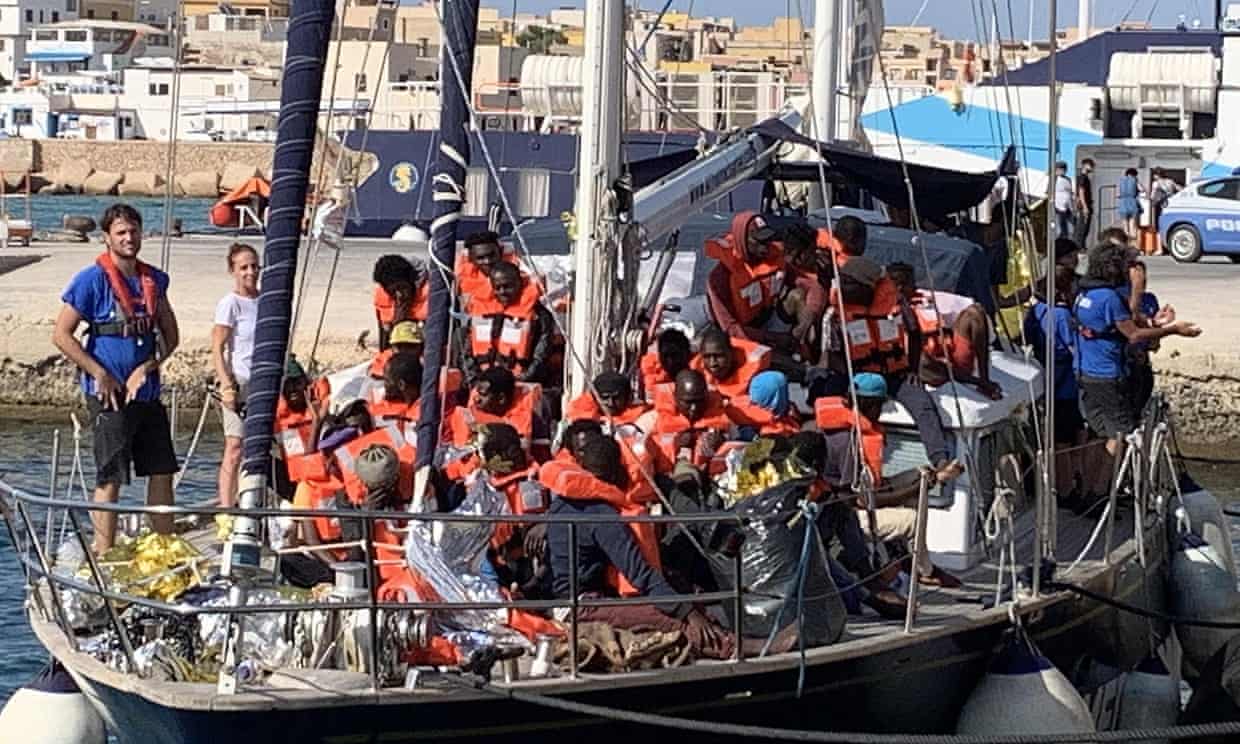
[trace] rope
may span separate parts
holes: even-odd
[[[800,556],[794,578],[795,586],[794,594],[796,619],[798,631],[798,644],[799,656],[796,695],[797,699],[801,699],[803,692],[807,666],[804,626],[804,593],[813,539],[818,534],[817,521],[819,504],[806,500],[801,503],[798,517],[807,520],[804,530],[804,534]],[[759,656],[766,656],[776,636],[782,630],[784,614],[788,607],[788,599],[786,596]],[[737,576],[735,581],[741,582],[743,577]]]
[[[1082,742],[1119,743],[1136,741],[1179,740],[1210,736],[1240,735],[1240,721],[1118,731],[1007,735],[981,734],[950,735],[944,734],[878,734],[855,732],[827,732],[799,729],[778,728],[697,720],[588,704],[494,685],[479,678],[444,676],[450,682],[512,700],[581,715],[594,717],[622,723],[643,725],[717,736],[732,736],[771,740],[836,744],[1077,744]]]
[[[213,400],[213,396],[209,394],[204,397],[203,407],[197,422],[195,430],[189,445],[185,453],[181,467],[174,479],[173,487],[175,491],[179,486],[186,474],[192,457],[195,452],[199,442],[211,404]]]
[[[183,44],[183,30],[179,28],[179,20],[184,17],[182,3],[178,0],[175,18],[178,24],[174,29],[175,45],[172,76],[172,85],[170,107],[169,139],[166,160],[163,232],[161,239],[160,268],[166,272],[170,270],[171,246],[171,230],[173,222],[173,200],[175,189],[175,176],[176,148],[178,139],[179,109],[181,90],[181,60]]]

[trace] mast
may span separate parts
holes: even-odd
[[[425,328],[424,364],[420,398],[420,417],[417,428],[415,510],[423,503],[427,479],[437,445],[442,413],[442,403],[439,390],[440,370],[448,366],[447,354],[452,290],[443,273],[436,266],[454,267],[457,236],[457,222],[461,211],[470,146],[468,91],[472,91],[472,76],[479,0],[444,0],[442,8],[443,43],[441,47],[440,82],[441,95],[440,138],[434,177],[434,216],[431,227],[431,246],[432,266],[429,272],[429,310]]]
[[[814,44],[812,62],[813,119],[814,131],[809,135],[819,141],[830,143],[834,141],[837,127],[837,95],[841,39],[839,22],[840,10],[838,0],[815,0]]]
[[[814,33],[811,80],[813,117],[809,134],[815,140],[828,143],[834,142],[837,126],[837,95],[841,37],[839,24],[840,8],[837,0],[815,0]],[[825,208],[823,189],[809,189],[809,205],[811,209]]]
[[[1055,292],[1054,249],[1056,219],[1047,219],[1045,295],[1044,300],[1047,304],[1047,318],[1050,330],[1045,336],[1044,405],[1046,412],[1042,462],[1044,486],[1041,496],[1042,511],[1055,509],[1055,472],[1054,463],[1055,451],[1054,424],[1055,338],[1053,316]],[[1049,64],[1047,169],[1048,177],[1047,201],[1048,217],[1053,213],[1056,182],[1055,165],[1058,155],[1058,109],[1059,99],[1057,87],[1057,2],[1050,2],[1049,7]],[[1033,592],[1036,597],[1039,593],[1044,547],[1053,536],[1042,533],[1035,542],[1036,553],[1033,580]],[[1045,526],[1043,515],[1039,513],[1037,523],[1039,529]]]
[[[585,390],[594,375],[606,368],[608,354],[597,355],[599,329],[605,325],[610,309],[600,299],[606,285],[619,279],[605,274],[599,267],[616,266],[615,257],[618,253],[614,200],[608,197],[621,173],[620,150],[624,88],[623,75],[624,4],[618,0],[588,0],[586,8],[585,52],[582,93],[583,100],[578,167],[579,182],[575,206],[579,227],[574,246],[574,282],[566,395],[575,397]]]
[[[247,398],[243,446],[242,479],[239,506],[250,509],[263,504],[271,461],[271,445],[276,409],[280,394],[288,349],[298,251],[317,127],[324,68],[335,11],[334,0],[293,0],[290,11],[272,179],[252,361],[251,381]],[[235,577],[258,568],[259,556],[259,519],[238,516],[224,551],[222,574]]]

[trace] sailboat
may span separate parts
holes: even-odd
[[[924,509],[923,531],[936,555],[956,555],[964,588],[920,592],[903,622],[852,617],[837,643],[796,652],[606,675],[570,670],[561,676],[509,675],[502,681],[444,668],[411,667],[391,682],[392,643],[418,636],[418,618],[446,610],[444,602],[377,603],[373,588],[324,602],[273,600],[260,520],[280,513],[266,498],[271,432],[287,350],[297,254],[326,44],[334,11],[332,0],[293,0],[245,439],[244,478],[236,522],[218,564],[226,600],[203,606],[122,595],[107,589],[88,555],[89,579],[55,573],[27,513],[33,509],[82,509],[84,505],[26,493],[0,484],[6,521],[28,548],[19,555],[31,578],[30,623],[40,641],[65,668],[120,743],[431,741],[557,735],[619,741],[657,732],[652,721],[625,715],[638,712],[700,722],[697,733],[680,731],[677,738],[717,741],[712,722],[837,731],[948,732],[1007,629],[1017,622],[1060,665],[1088,655],[1120,670],[1133,668],[1167,636],[1168,628],[1069,591],[1039,586],[1054,555],[1073,559],[1055,578],[1100,596],[1154,611],[1163,607],[1175,525],[1166,517],[1180,500],[1165,407],[1153,404],[1112,490],[1134,493],[1133,509],[1119,510],[1114,495],[1103,519],[1058,520],[1044,487],[1025,497],[1023,477],[1004,469],[1005,453],[1040,396],[1042,372],[1022,358],[996,352],[992,363],[1005,400],[993,404],[959,389],[940,395],[953,446],[974,456],[969,475],[944,488],[940,507]],[[624,19],[607,0],[592,0],[587,121],[571,335],[576,352],[569,388],[579,390],[604,361],[587,354],[599,328],[612,328],[638,305],[629,295],[605,302],[603,290],[617,275],[598,271],[599,261],[634,287],[639,277],[636,224],[649,241],[675,231],[688,215],[774,162],[787,129],[800,125],[804,105],[789,105],[777,126],[757,127],[625,200],[607,199],[619,174],[616,107],[622,87],[610,85]],[[476,0],[444,0],[443,121],[431,255],[439,267],[453,264],[456,224],[470,143],[466,133]],[[135,674],[134,650],[116,615],[121,602],[174,618],[224,617],[222,665],[214,681],[156,679]],[[309,616],[345,621],[355,664],[337,669],[276,667],[258,683],[241,651],[249,632],[287,632],[291,644]],[[419,472],[429,464],[439,426],[439,370],[445,363],[451,286],[447,274],[432,270],[422,411],[418,429]],[[64,593],[97,597],[119,648],[94,646],[65,620]],[[897,448],[914,450],[911,422],[894,408],[885,415]],[[914,186],[953,176],[937,168],[901,169]],[[743,616],[746,588],[736,581],[733,591],[702,599],[730,604]],[[401,518],[436,523],[471,521],[469,517],[422,511]],[[847,169],[851,154],[818,147],[835,168]],[[955,185],[995,180],[988,174],[955,174]],[[890,161],[871,159],[855,170],[878,169],[897,167]],[[182,514],[217,513],[217,509],[180,507]],[[391,513],[357,511],[367,523]],[[667,515],[648,519],[673,525],[681,517]],[[1034,567],[1027,579],[1016,576],[1026,564]],[[990,542],[978,535],[985,521]]]

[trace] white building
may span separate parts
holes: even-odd
[[[248,139],[256,132],[272,132],[279,99],[279,75],[273,71],[190,65],[182,67],[180,73],[180,93],[175,134],[176,138]],[[157,140],[170,139],[174,71],[170,68],[137,67],[124,70],[122,90],[116,104],[118,110],[132,112],[134,119],[134,136]]]
[[[117,73],[133,64],[135,59],[144,57],[171,58],[174,53],[173,41],[169,32],[150,25],[120,21],[80,20],[33,27],[27,41],[25,59],[29,66],[29,78],[43,80],[84,71],[107,73]]]
[[[37,26],[72,20],[78,18],[79,0],[0,0],[0,75],[9,83],[28,76],[29,68],[25,61],[26,51],[31,29]]]

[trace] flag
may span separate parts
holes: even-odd
[[[852,28],[851,33],[852,45],[848,78],[852,115],[851,139],[868,149],[868,141],[860,122],[864,104],[878,61],[885,22],[882,0],[853,0]]]

